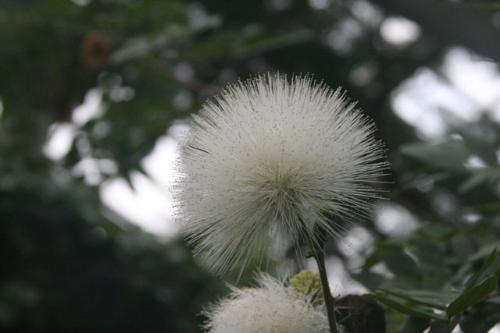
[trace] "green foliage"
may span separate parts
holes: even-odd
[[[426,317],[430,319],[449,320],[454,316],[459,315],[472,306],[484,300],[496,290],[500,273],[500,267],[497,262],[500,258],[496,249],[487,259],[479,271],[473,275],[464,287],[460,289],[438,290],[406,290],[393,288],[390,290],[381,288],[376,293],[377,298],[383,303],[395,308],[404,313],[415,316]]]
[[[78,201],[65,191],[43,192],[18,189],[14,191],[0,191],[2,220],[0,227],[0,259],[2,263],[0,270],[0,327],[2,332],[37,331],[68,332],[83,332],[136,331],[146,328],[154,332],[197,332],[201,323],[198,313],[200,307],[210,301],[216,291],[223,291],[222,286],[194,263],[186,247],[180,241],[162,245],[152,237],[132,228],[124,230],[105,220],[89,221],[81,214]]]
[[[101,204],[98,186],[107,179],[129,178],[132,171],[144,172],[141,162],[171,125],[185,119],[226,83],[266,70],[310,74],[331,86],[342,86],[376,122],[380,139],[387,143],[387,153],[393,167],[384,188],[391,203],[407,210],[417,220],[418,228],[402,236],[389,235],[369,220],[361,225],[375,242],[359,256],[356,266],[340,249],[341,242],[329,244],[328,251],[342,259],[353,278],[373,292],[386,309],[388,332],[420,333],[429,327],[430,333],[449,332],[459,323],[464,333],[485,333],[500,320],[499,272],[500,266],[500,204],[498,199],[500,126],[487,112],[497,106],[486,106],[479,120],[466,123],[451,121],[446,138],[433,142],[422,139],[414,129],[395,115],[390,98],[402,82],[422,67],[437,68],[448,45],[463,44],[498,61],[498,46],[480,42],[486,35],[498,38],[498,28],[493,27],[494,16],[481,21],[485,26],[461,23],[475,18],[474,7],[495,11],[497,2],[461,1],[460,18],[450,17],[447,25],[434,17],[433,1],[422,1],[425,10],[420,12],[416,1],[406,1],[423,34],[407,46],[391,45],[380,36],[382,19],[389,15],[409,14],[394,1],[327,1],[325,9],[308,5],[319,1],[204,1],[74,0],[9,0],[0,5],[0,258],[0,331],[5,332],[140,332],[199,332],[201,309],[225,291],[220,281],[202,270],[180,240],[163,242],[136,229]],[[74,124],[75,131],[69,152],[59,160],[49,160],[42,151],[53,124],[72,123],[73,108],[81,103],[90,90],[100,94],[103,113],[85,122]],[[86,158],[112,160],[117,166],[117,172],[101,173],[100,183],[89,183],[74,171],[76,165]],[[232,279],[242,284],[252,280],[253,274],[246,271]],[[470,159],[480,158],[484,167],[469,167]],[[445,9],[450,1],[438,1]]]
[[[466,160],[469,154],[462,141],[453,141],[451,140],[446,142],[430,145],[422,143],[408,144],[401,147],[401,152],[405,155],[412,157],[429,165],[437,168],[454,171],[458,171],[464,169],[463,164]]]

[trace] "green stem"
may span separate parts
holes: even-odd
[[[313,255],[316,261],[318,268],[322,286],[323,294],[324,299],[331,333],[337,333],[337,326],[335,312],[334,299],[331,293],[325,265],[325,258],[323,249],[318,249],[317,247],[313,249],[314,253]]]

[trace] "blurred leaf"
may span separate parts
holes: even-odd
[[[464,168],[463,164],[470,154],[462,141],[453,140],[443,142],[434,144],[420,143],[404,144],[400,149],[401,153],[405,155],[416,159],[424,163],[437,168],[450,170],[454,171],[463,170]]]
[[[447,309],[447,313],[450,317],[454,315],[458,314],[464,311],[468,308],[482,301],[496,289],[497,285],[497,278],[494,276],[489,278],[480,284],[471,288],[466,290],[463,294],[456,299],[449,305]]]
[[[265,32],[258,29],[252,29],[242,37],[234,47],[234,56],[238,58],[244,58],[249,56],[295,44],[302,43],[309,40],[313,37],[312,34],[305,31],[294,31],[290,33],[276,36],[268,36]]]
[[[422,333],[429,325],[429,319],[420,317],[410,316],[405,323],[403,329],[402,327],[401,333]]]
[[[500,179],[500,168],[488,168],[486,169],[481,169],[473,172],[472,176],[471,176],[461,184],[459,190],[461,193],[465,193],[487,182],[489,183],[493,183],[499,179]]]
[[[486,278],[494,274],[498,275],[500,271],[500,251],[496,247],[487,258],[478,272],[473,275],[466,283],[466,289],[470,289],[480,283]]]
[[[352,273],[351,276],[357,281],[371,290],[374,290],[378,288],[385,282],[386,282],[386,278],[382,275],[373,273],[366,270],[364,270],[358,273]]]
[[[406,313],[418,316],[437,319],[448,319],[454,316],[462,313],[467,309],[485,299],[496,289],[498,281],[497,276],[500,271],[499,264],[499,252],[495,249],[488,257],[477,273],[470,279],[465,290],[461,291],[455,290],[412,290],[393,288],[389,289],[385,288],[381,288],[376,291],[376,296],[385,304],[393,308]],[[439,329],[443,329],[446,333],[447,326],[438,325]],[[441,310],[447,314],[439,314]]]
[[[500,303],[496,303],[489,301],[480,304],[472,309],[465,315],[460,324],[461,328],[464,333],[488,333],[496,324],[500,323]]]
[[[457,297],[461,293],[454,291],[426,290],[404,290],[395,288],[390,290],[384,289],[379,289],[384,292],[416,304],[418,304],[441,310],[446,310],[448,304]]]
[[[377,300],[389,307],[409,315],[420,317],[427,318],[442,320],[448,319],[445,314],[437,313],[431,308],[427,306],[423,306],[414,302],[386,293],[382,291],[378,291],[374,294]]]
[[[497,131],[491,121],[485,117],[481,117],[478,121],[467,126],[451,126],[452,129],[460,135],[463,139],[465,146],[488,165],[493,166],[497,164],[497,156],[496,152],[498,148],[498,141]]]
[[[457,322],[453,321],[435,321],[430,325],[430,329],[428,333],[450,333],[453,331],[457,324]]]
[[[420,276],[417,265],[413,258],[405,252],[405,248],[400,244],[389,241],[384,241],[376,243],[375,251],[366,259],[364,268],[365,270],[370,268],[377,263],[382,262],[386,264],[390,271],[401,278],[404,278],[408,280],[418,280]]]

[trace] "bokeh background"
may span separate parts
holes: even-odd
[[[332,288],[336,295],[381,290],[418,290],[430,304],[403,303],[387,308],[388,332],[421,332],[431,326],[431,332],[499,332],[500,300],[497,288],[468,303],[449,325],[437,324],[431,319],[450,298],[450,292],[460,291],[465,281],[485,263],[491,251],[500,244],[500,2],[464,0],[267,0],[146,1],[136,0],[0,0],[0,332],[200,332],[201,308],[228,292],[221,278],[213,276],[193,257],[172,220],[172,201],[169,189],[180,138],[189,130],[188,116],[226,84],[261,72],[308,73],[334,87],[341,86],[377,124],[379,137],[386,142],[392,173],[385,186],[387,199],[376,203],[372,218],[355,225],[328,248]],[[239,280],[227,276],[229,282],[244,284],[251,280],[250,274]],[[486,268],[500,276],[500,262]],[[285,262],[276,271],[290,270]]]

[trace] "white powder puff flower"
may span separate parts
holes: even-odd
[[[315,308],[307,298],[299,298],[295,296],[280,282],[263,274],[259,279],[259,288],[233,289],[231,295],[214,306],[206,313],[208,321],[205,327],[209,333],[324,333],[329,332],[328,320],[321,306]]]
[[[276,254],[304,240],[314,241],[315,226],[332,236],[338,234],[339,228],[332,220],[332,216],[346,218],[365,213],[369,198],[376,196],[372,186],[384,171],[386,164],[381,161],[382,147],[373,137],[374,126],[352,103],[348,102],[340,89],[333,90],[306,77],[294,77],[290,80],[281,75],[267,75],[229,86],[215,99],[205,104],[201,112],[193,118],[193,127],[183,147],[178,165],[178,180],[173,194],[178,204],[177,218],[183,223],[189,240],[213,270],[221,272],[256,258],[266,258],[270,250]]]

